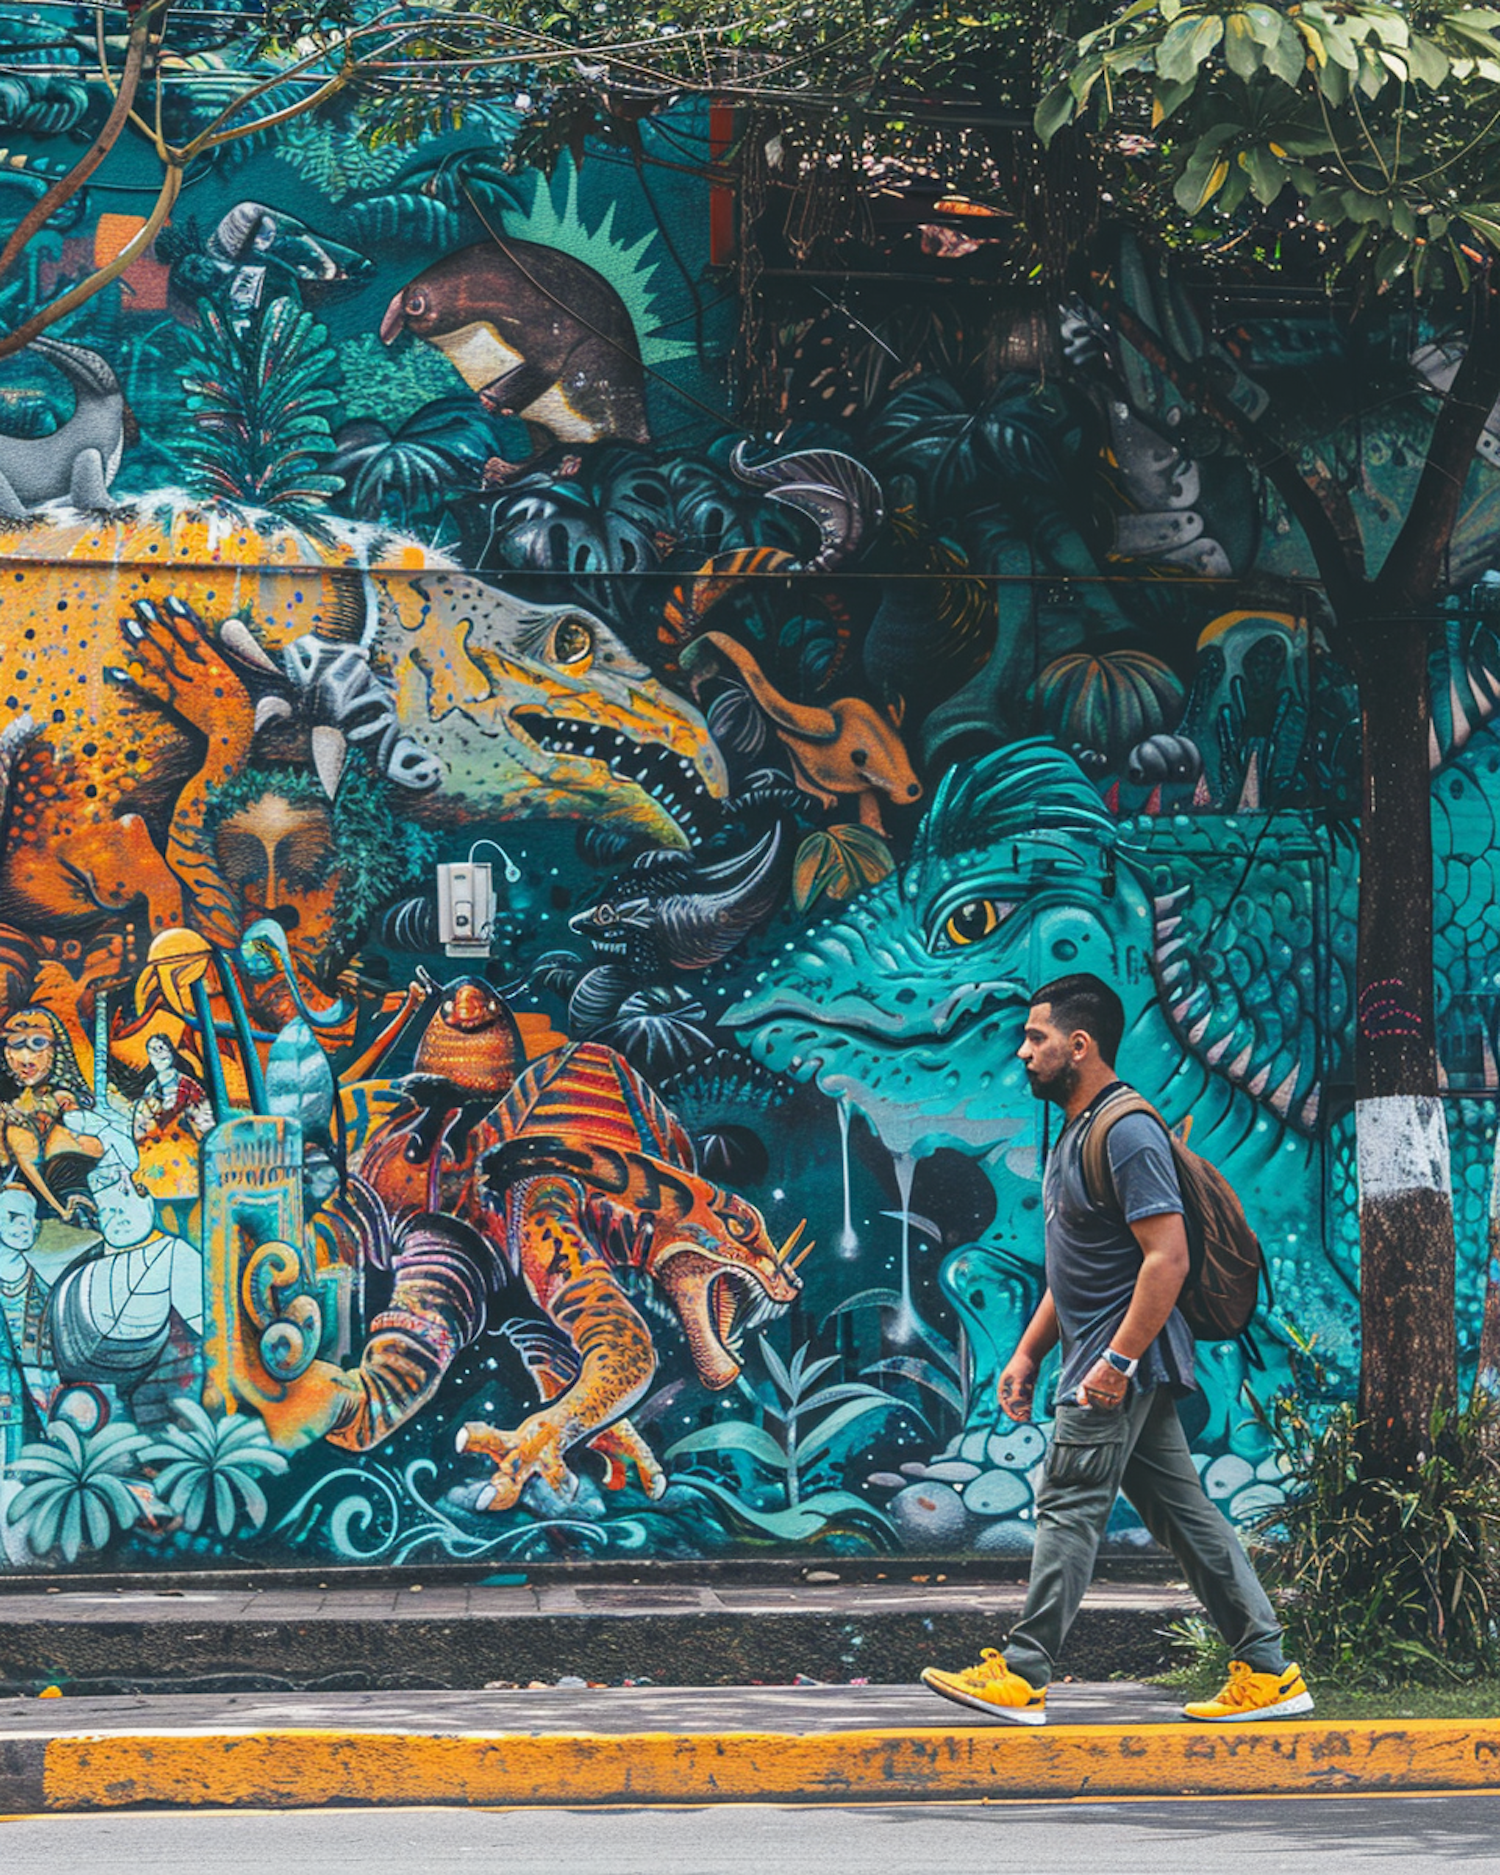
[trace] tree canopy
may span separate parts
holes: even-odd
[[[1048,88],[1036,111],[1036,128],[1045,141],[1070,124],[1086,125],[1116,180],[1122,206],[1147,212],[1164,238],[1216,255],[1297,265],[1385,290],[1406,277],[1416,289],[1466,290],[1500,239],[1500,10],[1445,3],[1400,7],[1357,0],[1181,4],[1181,0],[1139,0],[1119,13],[1083,6],[1065,9],[1054,23]]]

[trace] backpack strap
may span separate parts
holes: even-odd
[[[1155,1107],[1139,1093],[1123,1083],[1107,1095],[1088,1119],[1080,1148],[1080,1158],[1085,1191],[1091,1204],[1097,1208],[1117,1202],[1107,1148],[1109,1132],[1117,1121],[1135,1113],[1145,1113],[1154,1118],[1171,1141],[1171,1132]]]

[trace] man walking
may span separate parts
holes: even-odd
[[[1047,1290],[998,1382],[999,1406],[1014,1421],[1030,1420],[1038,1368],[1060,1340],[1062,1353],[1053,1442],[1037,1498],[1034,1553],[1025,1612],[1010,1634],[1005,1654],[987,1648],[979,1664],[955,1673],[926,1668],[922,1682],[941,1695],[1003,1721],[1045,1724],[1045,1690],[1088,1583],[1116,1496],[1122,1489],[1153,1537],[1173,1554],[1234,1655],[1229,1680],[1214,1699],[1185,1706],[1188,1718],[1238,1722],[1309,1713],[1314,1705],[1298,1668],[1285,1662],[1277,1617],[1230,1525],[1204,1492],[1177,1414],[1177,1397],[1195,1389],[1192,1333],[1175,1306],[1190,1264],[1182,1200],[1170,1144],[1162,1126],[1151,1114],[1130,1113],[1114,1121],[1105,1140],[1115,1203],[1090,1201],[1081,1152],[1094,1109],[1119,1082],[1113,1063],[1125,1028],[1121,999],[1097,976],[1076,973],[1037,990],[1019,1051],[1034,1096],[1060,1104],[1068,1119],[1043,1177]]]

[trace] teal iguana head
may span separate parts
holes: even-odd
[[[805,943],[725,1018],[765,1064],[848,1100],[870,1119],[892,1150],[923,1153],[943,1144],[980,1154],[1006,1144],[1028,1127],[1032,1101],[1015,1050],[1034,986],[1068,971],[1093,970],[1119,985],[1132,1020],[1156,995],[1150,967],[1153,931],[1151,898],[1129,863],[1120,864],[1119,831],[1076,762],[1053,744],[1033,740],[950,771],[938,791],[906,867],[814,930]]]

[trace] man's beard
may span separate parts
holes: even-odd
[[[1034,1098],[1053,1102],[1059,1105],[1065,1105],[1077,1087],[1080,1077],[1078,1068],[1070,1063],[1066,1063],[1052,1075],[1044,1078],[1028,1070],[1028,1082]]]

